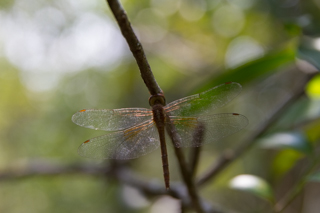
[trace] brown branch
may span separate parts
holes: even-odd
[[[179,165],[180,170],[182,177],[183,180],[187,188],[191,201],[196,212],[200,213],[204,213],[205,212],[202,205],[201,204],[200,199],[198,195],[197,190],[190,171],[188,169],[187,164],[185,160],[184,155],[181,149],[179,148],[178,148],[177,144],[181,144],[179,135],[177,133],[174,126],[171,122],[168,122],[168,125],[166,125],[167,129],[167,131],[172,141],[174,148],[175,154],[177,158]],[[170,121],[170,119],[168,115],[166,120]]]
[[[191,150],[190,157],[191,158],[190,162],[191,170],[191,174],[193,178],[195,177],[199,160],[200,156],[201,148],[202,143],[205,129],[205,127],[203,123],[199,123],[196,128],[194,132],[193,139],[194,144],[197,144],[197,146],[192,148]]]
[[[114,16],[117,21],[122,33],[128,44],[133,55],[134,56],[139,67],[141,76],[149,91],[151,95],[155,95],[163,93],[161,89],[157,83],[154,77],[147,59],[142,46],[134,32],[125,11],[122,6],[118,0],[107,0],[108,4],[111,9]]]
[[[190,158],[191,175],[194,178],[196,176],[198,165],[200,157],[201,150],[201,146],[197,147],[195,147],[191,149]]]
[[[244,153],[250,149],[254,144],[257,138],[263,135],[281,116],[288,108],[302,96],[305,94],[304,89],[306,84],[315,74],[306,75],[304,79],[301,79],[300,83],[297,87],[295,91],[274,110],[266,121],[262,122],[257,128],[253,134],[244,139],[240,146],[236,149],[232,151],[228,151],[224,153],[216,160],[214,165],[204,174],[199,179],[197,182],[198,185],[202,185],[213,179],[223,170],[230,164],[237,159]]]
[[[55,162],[51,161],[35,160],[23,166],[14,166],[9,169],[0,171],[0,181],[11,181],[26,178],[38,176],[44,176],[51,177],[65,175],[81,174],[88,175],[104,176],[105,175],[118,181],[136,188],[148,196],[170,195],[172,198],[180,199],[185,207],[191,208],[190,198],[185,193],[186,190],[184,186],[176,184],[175,186],[171,188],[169,192],[163,188],[163,185],[160,181],[159,183],[152,181],[147,180],[135,174],[129,169],[122,165],[117,167],[109,166],[104,166],[93,164],[85,164],[87,165],[79,164],[62,164]],[[206,206],[208,206],[208,212],[217,213],[223,212],[216,207],[213,207],[207,203]]]
[[[118,0],[107,0],[108,3],[117,21],[122,33],[126,40],[136,60],[140,70],[141,75],[151,95],[155,96],[163,93],[156,81],[153,75],[149,64],[147,60],[141,44],[135,34],[132,28],[125,11]],[[183,154],[181,150],[176,148],[175,151],[179,162],[182,175],[185,182],[192,202],[194,207],[198,213],[204,212],[200,204],[196,189],[192,179],[186,165]]]
[[[160,182],[158,184],[153,181],[152,182],[137,176],[130,170],[126,168],[122,165],[118,165],[116,169],[111,162],[111,166],[103,166],[92,164],[88,165],[80,164],[63,164],[51,161],[35,160],[23,166],[13,166],[8,169],[0,171],[0,181],[7,181],[32,177],[37,176],[51,176],[49,177],[73,174],[77,174],[94,175],[101,176],[106,175],[110,178],[112,178],[124,183],[132,186],[150,195],[164,195],[169,193],[165,190]],[[172,197],[180,199],[180,195],[175,191],[179,190],[171,190],[170,194]]]
[[[34,161],[22,167],[20,166],[14,166],[9,169],[0,172],[0,181],[11,180],[31,177],[34,176],[52,176],[64,174],[76,174],[78,173],[96,175],[101,175],[104,173],[108,173],[110,170],[104,166],[88,165],[75,164],[67,165],[60,165],[62,164],[47,161],[43,162],[44,161]]]

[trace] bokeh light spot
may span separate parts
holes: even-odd
[[[181,3],[180,4],[179,11],[181,15],[185,20],[190,21],[196,21],[203,17],[203,16],[206,11],[206,2],[203,0],[184,0],[179,2]]]
[[[231,41],[229,45],[226,53],[225,60],[226,67],[231,68],[233,68],[241,65],[249,61],[260,57],[263,56],[264,52],[263,47],[257,43],[253,38],[246,36],[241,36],[243,37],[238,37],[232,41]]]
[[[307,93],[309,97],[316,99],[320,99],[320,75],[318,75],[312,79],[308,84],[306,89],[306,93]]]
[[[213,15],[212,19],[212,23],[214,28],[217,33],[224,37],[231,37],[235,36],[240,33],[241,29],[242,30],[245,23],[245,16],[240,8],[237,7],[232,5],[224,5],[217,9]]]

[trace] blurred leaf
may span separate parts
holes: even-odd
[[[309,49],[305,47],[301,46],[303,47],[299,47],[298,54],[298,58],[302,59],[310,63],[318,69],[319,72],[320,68],[320,51],[313,49]]]
[[[270,53],[262,57],[255,60],[249,62],[234,69],[228,70],[222,74],[218,76],[214,76],[210,81],[198,90],[203,91],[212,87],[212,85],[217,85],[224,82],[234,81],[243,84],[255,80],[255,79],[264,75],[269,74],[276,72],[276,69],[282,66],[286,65],[295,61],[295,54],[296,50],[294,45],[290,44],[281,49]]]
[[[317,142],[319,140],[320,136],[320,130],[319,132],[320,126],[320,119],[318,116],[318,118],[308,122],[308,124],[303,128],[308,138],[311,142]]]
[[[0,8],[2,9],[5,8],[3,9],[11,7],[14,3],[14,0],[1,0],[0,3]]]
[[[284,132],[282,133],[276,133],[265,137],[259,140],[259,144],[264,148],[279,149],[293,149],[306,154],[310,154],[312,150],[312,148],[308,142],[307,139],[304,134],[303,134],[299,132]]]
[[[273,130],[282,129],[287,129],[298,128],[312,122],[313,121],[319,118],[320,118],[320,99],[311,99],[307,96],[303,96],[298,100],[282,115],[280,120],[274,125],[270,128]],[[303,131],[306,135],[306,129],[303,129]],[[310,138],[308,134],[306,138]]]
[[[307,93],[309,97],[317,99],[320,99],[320,75],[318,75],[311,79],[308,84],[306,89],[306,93]]]
[[[320,172],[318,171],[319,172],[315,172],[315,173],[310,175],[307,179],[309,182],[320,182]]]
[[[319,45],[320,41],[320,38],[316,38],[306,37],[306,36],[301,39],[301,43],[298,49],[298,55],[297,53],[298,58],[299,58],[308,62],[314,66],[319,70],[320,68],[320,49]]]
[[[275,157],[272,163],[272,173],[276,180],[277,179],[281,177],[287,172],[295,165],[297,161],[303,157],[303,154],[300,152],[294,150],[288,149],[280,151]]]
[[[288,34],[292,36],[293,37],[301,35],[301,27],[295,23],[291,22],[292,23],[284,23],[284,27]]]
[[[269,184],[263,179],[257,176],[244,174],[245,175],[239,175],[235,177],[229,182],[229,186],[233,189],[244,191],[248,192],[256,196],[269,201],[272,202],[274,201],[274,196],[271,188]]]

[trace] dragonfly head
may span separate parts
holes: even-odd
[[[156,95],[151,95],[149,99],[149,104],[151,107],[157,104],[162,104],[160,105],[165,106],[166,104],[165,98],[163,94],[161,93],[160,93]]]

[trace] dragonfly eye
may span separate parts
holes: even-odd
[[[149,100],[149,104],[150,106],[154,106],[156,104],[160,104],[164,106],[165,106],[166,103],[165,98],[163,94],[156,94],[158,95],[154,95],[150,96]]]

